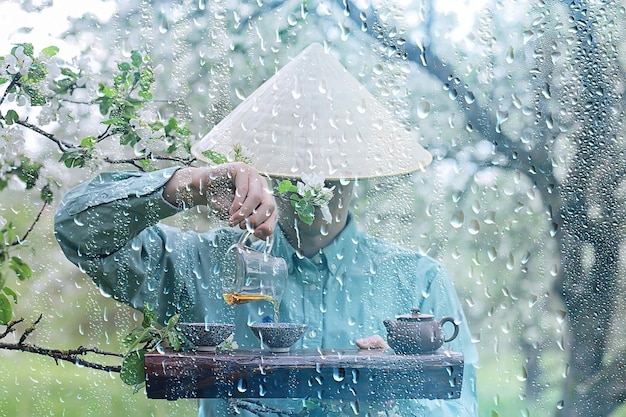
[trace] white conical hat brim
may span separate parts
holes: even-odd
[[[323,173],[326,179],[355,178],[369,178],[404,174],[423,169],[430,164],[433,156],[419,144],[415,136],[396,121],[392,114],[335,59],[316,42],[307,48],[264,83],[192,147],[192,154],[200,160],[211,162],[202,152],[210,150],[233,159],[234,149],[239,148],[243,154],[258,171],[269,176],[292,178],[308,173]]]

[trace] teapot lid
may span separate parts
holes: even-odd
[[[419,307],[412,307],[411,310],[411,314],[408,314],[397,316],[397,319],[401,321],[427,321],[432,320],[434,319],[434,315],[428,314],[421,314],[420,311]]]

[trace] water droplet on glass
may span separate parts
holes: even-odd
[[[511,46],[510,46],[506,54],[506,61],[508,64],[512,64],[514,60],[515,56],[515,52],[513,47]]]
[[[159,32],[162,34],[164,34],[168,32],[169,30],[169,23],[165,16],[162,16],[162,18],[159,27]]]
[[[459,209],[452,217],[450,223],[453,228],[458,228],[462,227],[464,220],[464,212],[460,210]]]
[[[235,90],[235,94],[238,99],[242,100],[242,101],[246,99],[246,97],[245,93],[243,89],[239,87],[238,86]]]
[[[238,381],[237,386],[237,390],[242,393],[246,392],[248,388],[247,383],[247,382],[244,378],[240,378]]]
[[[417,114],[418,118],[423,119],[427,118],[429,115],[431,111],[431,106],[430,102],[426,101],[421,101],[417,106]]]
[[[496,114],[496,127],[495,129],[497,133],[501,133],[501,126],[504,122],[508,120],[509,116],[509,115],[508,111],[499,110]]]
[[[468,231],[470,235],[477,235],[480,231],[480,225],[478,221],[474,219],[473,219],[469,222]]]
[[[338,382],[340,382],[344,380],[345,378],[345,368],[341,367],[334,367],[333,370],[333,379]]]
[[[512,270],[514,267],[515,262],[513,254],[509,254],[509,255],[506,262],[506,267],[508,270]]]

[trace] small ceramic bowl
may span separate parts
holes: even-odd
[[[301,338],[308,326],[307,324],[289,323],[273,323],[256,323],[249,325],[250,328],[255,335],[271,352],[282,353],[288,352],[293,344],[297,342]]]
[[[229,337],[233,332],[235,327],[233,324],[215,323],[177,323],[176,328],[192,343],[193,343],[198,351],[215,351],[217,346]]]

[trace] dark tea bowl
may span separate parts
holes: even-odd
[[[292,323],[273,323],[258,323],[250,324],[249,327],[255,335],[271,352],[280,353],[287,353],[293,345],[301,338],[308,327],[306,324]]]
[[[195,346],[198,351],[215,351],[217,346],[229,337],[233,332],[235,327],[233,324],[217,323],[178,323],[175,328],[182,334]]]

